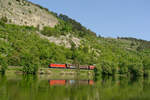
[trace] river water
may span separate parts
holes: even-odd
[[[150,79],[146,78],[146,79],[141,78],[131,79],[123,77],[98,77],[93,80],[91,79],[84,79],[80,78],[70,79],[58,79],[60,78],[54,79],[43,79],[36,76],[28,75],[22,75],[13,77],[0,75],[0,100],[150,100]]]

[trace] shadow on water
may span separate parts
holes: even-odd
[[[8,77],[4,75],[0,75],[0,100],[61,100],[111,100],[150,100],[150,80],[149,78],[143,79],[145,78],[134,78],[124,77],[116,76],[118,77],[102,76],[98,76],[93,79],[83,79],[79,78],[67,79],[42,79],[37,76],[29,75],[25,75],[13,77]]]

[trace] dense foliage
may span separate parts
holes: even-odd
[[[66,16],[61,14],[60,16],[56,15],[60,23],[53,28],[47,27],[39,31],[38,28],[31,27],[25,26],[19,26],[15,25],[5,24],[6,18],[4,18],[0,22],[0,64],[5,71],[8,66],[23,66],[23,71],[27,73],[31,73],[35,74],[39,67],[47,67],[49,63],[73,63],[75,62],[81,64],[92,65],[96,65],[99,73],[110,75],[118,74],[139,76],[148,75],[150,71],[150,42],[148,41],[140,40],[129,38],[122,38],[114,39],[108,38],[98,37],[92,32],[84,27],[79,23],[73,20]],[[70,34],[74,37],[80,38],[82,40],[80,45],[76,48],[75,45],[71,40],[71,48],[66,48],[63,46],[59,46],[53,43],[50,43],[47,39],[43,39],[36,33],[39,32],[47,36],[51,36],[58,37],[64,35]]]
[[[53,28],[47,27],[45,27],[41,32],[41,33],[47,36],[57,36],[71,34],[75,35],[79,37],[84,37],[88,35],[91,35],[96,36],[96,33],[92,32],[91,30],[87,29],[79,23],[65,15],[62,14],[58,15],[54,13],[54,17],[55,16],[58,18],[59,22],[60,23]]]

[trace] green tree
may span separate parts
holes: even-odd
[[[8,67],[8,63],[7,58],[4,58],[0,59],[1,64],[0,62],[1,66],[2,75],[3,73],[4,75]]]

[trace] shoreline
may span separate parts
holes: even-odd
[[[41,78],[49,79],[50,78],[58,78],[56,77],[63,78],[73,78],[80,77],[86,79],[92,79],[95,75],[93,70],[83,70],[69,69],[65,69],[49,68],[39,68],[38,73],[37,71],[37,76]],[[9,66],[6,71],[5,74],[7,76],[17,76],[25,74],[24,72],[23,74],[22,67],[11,67]],[[1,70],[0,72],[1,74]]]

